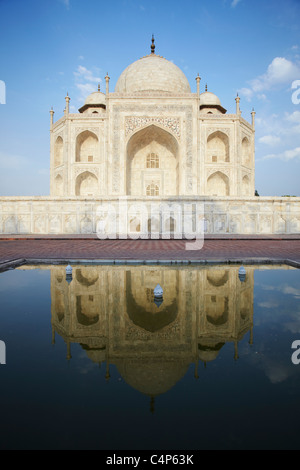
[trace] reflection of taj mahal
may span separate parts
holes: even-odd
[[[125,266],[115,267],[90,267],[78,266],[73,268],[73,280],[69,285],[65,276],[65,267],[51,266],[52,323],[53,335],[57,334],[63,338],[67,345],[67,358],[71,359],[71,343],[79,343],[93,362],[101,364],[105,362],[107,367],[107,377],[109,377],[109,364],[114,364],[125,381],[140,392],[150,396],[162,394],[174,386],[186,373],[190,365],[194,363],[196,377],[198,361],[205,363],[215,360],[226,343],[233,343],[233,357],[238,358],[238,343],[248,331],[252,342],[254,269],[249,266],[245,283],[240,281],[237,267],[211,268],[157,268],[148,266],[130,268]],[[163,303],[159,305],[154,302],[153,291],[157,283],[164,287]]]

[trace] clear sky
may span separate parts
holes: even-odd
[[[62,116],[67,91],[71,99],[71,112],[76,112],[90,92],[96,91],[99,81],[104,92],[106,72],[111,77],[110,90],[114,90],[118,77],[129,64],[149,53],[152,34],[156,37],[156,53],[172,61],[184,71],[194,93],[196,89],[195,76],[200,73],[202,92],[207,82],[208,90],[218,95],[223,106],[230,112],[235,113],[235,99],[238,91],[241,98],[242,116],[250,122],[252,107],[256,112],[256,188],[261,196],[300,195],[300,0],[0,0],[0,196],[23,195],[49,195],[49,110],[53,105],[55,121]],[[3,97],[3,81],[7,91]]]

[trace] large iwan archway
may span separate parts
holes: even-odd
[[[130,139],[127,146],[126,183],[127,191],[127,195],[136,196],[175,196],[179,194],[179,177],[178,173],[179,163],[179,147],[177,141],[173,135],[157,126],[152,125],[135,133]]]

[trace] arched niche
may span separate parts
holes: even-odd
[[[224,296],[212,295],[207,295],[205,304],[206,318],[207,322],[216,327],[223,326],[228,322],[229,316],[229,301],[228,297]]]
[[[244,196],[248,196],[252,195],[253,197],[253,194],[251,194],[251,189],[250,180],[248,175],[245,175],[242,180],[242,195]]]
[[[178,173],[179,163],[179,147],[177,141],[174,136],[165,130],[155,125],[150,125],[134,134],[129,140],[127,145],[126,178],[127,195],[140,196],[150,196],[157,195],[162,196],[166,195],[171,196],[175,196],[179,194],[179,177]]]
[[[229,279],[229,272],[226,270],[216,270],[214,271],[210,271],[207,275],[207,280],[210,285],[214,287],[222,287],[226,285]]]
[[[88,197],[92,197],[97,196],[98,192],[99,192],[98,187],[98,179],[93,173],[86,171],[77,176],[75,186],[75,192],[76,196]]]
[[[84,287],[90,287],[94,285],[98,281],[99,277],[98,272],[94,269],[88,268],[81,268],[76,270],[76,279],[80,285],[81,284]]]
[[[207,140],[207,162],[220,163],[230,162],[230,151],[229,140],[228,136],[224,133],[220,131],[216,131],[210,135]]]
[[[56,196],[60,197],[64,195],[63,186],[63,179],[61,175],[57,175],[55,178],[54,183],[55,196]]]
[[[92,132],[88,130],[82,132],[77,136],[76,143],[76,162],[92,163],[98,160],[98,137]]]
[[[251,160],[250,147],[250,143],[247,137],[244,137],[242,141],[242,164],[245,166],[250,167],[251,165]]]
[[[56,140],[54,146],[54,166],[57,167],[62,165],[63,163],[63,141],[62,137],[58,136]]]
[[[91,326],[97,324],[99,321],[100,315],[100,311],[99,296],[91,295],[76,295],[76,313],[77,321],[80,325],[85,326]]]
[[[208,178],[207,183],[207,195],[216,196],[228,196],[230,195],[230,191],[229,178],[223,173],[219,171],[217,171]]]

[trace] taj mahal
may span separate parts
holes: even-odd
[[[171,62],[155,54],[153,44],[151,53],[130,65],[119,77],[113,94],[109,92],[109,77],[106,75],[106,94],[99,90],[89,95],[77,115],[69,115],[69,97],[66,98],[65,116],[51,126],[51,196],[85,197],[114,196],[122,195],[139,197],[156,196],[254,196],[254,112],[251,125],[241,117],[238,97],[235,115],[228,115],[217,96],[209,91],[200,93],[200,76],[197,77],[197,93],[192,93],[187,79],[181,70]]]
[[[239,95],[234,100],[235,113],[228,113],[218,96],[202,86],[199,74],[197,74],[194,93],[184,73],[172,62],[157,54],[153,37],[149,54],[135,61],[120,74],[114,91],[110,90],[110,76],[105,76],[105,93],[100,87],[88,96],[76,114],[70,112],[70,98],[67,93],[63,116],[54,121],[54,109],[50,110],[50,197],[30,197],[0,198],[0,233],[96,234],[101,220],[104,232],[110,233],[109,224],[104,224],[99,207],[108,207],[114,212],[116,232],[120,231],[118,223],[120,216],[118,206],[120,198],[131,208],[122,230],[129,234],[147,232],[150,238],[153,231],[159,236],[167,230],[183,234],[181,219],[188,205],[193,224],[197,226],[195,204],[202,204],[207,234],[284,234],[300,232],[300,198],[255,197],[255,111],[251,114],[249,123],[242,115]],[[166,220],[158,211],[153,219],[136,209],[139,204],[145,208],[154,203],[178,207]]]

